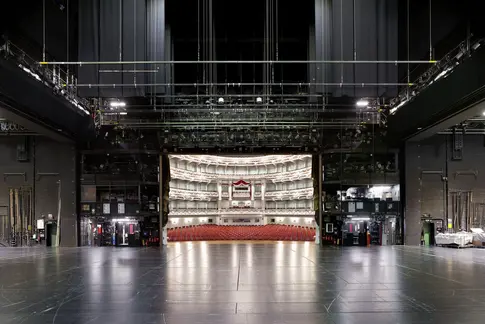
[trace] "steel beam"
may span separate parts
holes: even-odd
[[[447,118],[426,128],[418,130],[415,135],[409,138],[409,141],[415,142],[420,141],[424,139],[443,132],[452,127],[478,115],[482,115],[485,111],[485,100],[483,101],[463,109],[458,113]]]
[[[47,126],[37,122],[31,120],[25,117],[15,113],[9,109],[5,105],[0,102],[0,118],[4,118],[10,121],[20,125],[32,132],[40,134],[52,139],[58,142],[65,143],[73,143],[73,140],[62,134],[51,129]]]

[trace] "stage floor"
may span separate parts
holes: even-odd
[[[15,323],[32,324],[51,323],[92,324],[103,323],[232,324],[258,324],[393,323],[479,323],[485,321],[485,250],[405,247],[338,248],[332,247],[321,248],[311,243],[267,243],[259,242],[214,242],[172,243],[164,249],[152,248],[77,248],[56,250],[13,248],[0,248],[0,324]]]

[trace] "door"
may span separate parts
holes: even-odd
[[[120,246],[128,246],[128,233],[129,233],[128,229],[128,225],[127,223],[119,222],[117,224],[116,222],[117,238],[117,245]]]

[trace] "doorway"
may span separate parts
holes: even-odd
[[[46,246],[49,247],[53,246],[57,246],[57,239],[56,241],[57,235],[57,224],[54,222],[50,222],[45,225],[45,232]]]
[[[140,226],[138,221],[132,220],[134,221],[125,221],[121,222],[119,221],[115,223],[116,233],[116,246],[140,246]]]

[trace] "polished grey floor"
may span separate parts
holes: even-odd
[[[429,249],[413,247],[320,248],[311,243],[245,243],[233,244],[191,243],[173,243],[164,250],[153,248],[80,248],[54,250],[10,248],[0,248],[0,323],[87,323],[134,323],[138,324],[155,323],[179,324],[190,323],[217,324],[246,323],[250,324],[401,323],[479,323],[485,321],[485,250],[475,249],[458,250],[441,248]]]

